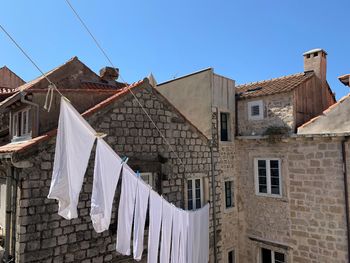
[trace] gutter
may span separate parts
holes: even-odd
[[[213,148],[214,144],[212,139],[210,142],[211,160],[211,166],[212,184],[212,189],[213,207],[213,211],[212,215],[213,219],[213,238],[214,248],[213,246],[214,252],[214,263],[217,263],[217,232],[216,221],[217,223],[216,216],[216,203],[215,186],[215,182],[214,165]]]
[[[341,142],[342,151],[343,169],[344,184],[345,206],[346,219],[347,233],[347,238],[348,258],[348,262],[350,262],[350,230],[349,205],[349,191],[348,187],[347,168],[347,157],[345,145],[349,138],[347,135]]]

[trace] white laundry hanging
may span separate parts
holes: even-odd
[[[55,155],[52,179],[48,198],[53,199],[57,199],[59,202],[58,214],[66,219],[77,218],[77,208],[79,197],[92,147],[95,139],[95,132],[91,127],[81,116],[68,101],[62,97],[60,110],[59,123],[57,133]]]
[[[149,206],[150,210],[149,215],[150,216],[149,221],[149,226],[148,249],[148,263],[157,263],[158,261],[159,242],[161,225],[162,217],[162,206],[163,198],[162,198],[155,192],[151,190],[150,193],[150,198]]]
[[[162,221],[161,236],[160,257],[160,262],[169,263],[170,255],[171,244],[172,224],[174,210],[176,209],[175,207],[165,200],[163,198],[162,207]]]
[[[209,211],[210,205],[208,204],[199,210],[196,216],[196,221],[195,223],[200,225],[199,230],[200,231],[196,233],[195,243],[199,246],[195,247],[197,254],[198,252],[199,258],[198,263],[207,263],[209,260]]]
[[[178,263],[180,254],[179,255],[180,247],[180,239],[181,229],[183,224],[182,219],[183,221],[182,214],[182,210],[178,209],[179,208],[174,207],[173,218],[172,236],[171,251],[171,263]]]
[[[180,228],[180,236],[179,255],[179,263],[187,263],[188,245],[188,231],[189,215],[189,211],[187,211],[181,210],[181,215],[180,213],[182,224]]]
[[[135,260],[141,260],[143,250],[144,234],[145,224],[147,211],[148,207],[148,203],[150,192],[150,186],[145,183],[139,179],[138,180],[137,191],[136,195],[135,214],[134,221],[133,244],[133,254]]]
[[[116,246],[116,250],[120,253],[124,255],[130,255],[131,233],[134,213],[136,194],[138,179],[135,174],[130,167],[125,164],[122,169],[122,186],[120,199],[118,213],[117,239]]]
[[[209,204],[198,210],[189,212],[188,231],[188,257],[187,262],[198,263],[207,263],[209,258]]]
[[[110,224],[111,218],[112,208],[115,192],[119,179],[122,166],[122,160],[102,138],[98,138],[97,141],[94,172],[93,185],[91,203],[91,209],[90,214],[94,229],[98,234],[108,229]]]

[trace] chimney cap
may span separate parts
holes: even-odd
[[[313,49],[303,53],[303,57],[304,56],[318,52],[320,52],[320,51],[326,54],[327,56],[327,53],[324,49],[318,48],[314,49]]]

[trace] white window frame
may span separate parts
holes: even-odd
[[[140,173],[140,176],[142,180],[148,184],[153,188],[154,188],[153,173],[149,172],[142,172],[144,173]],[[149,179],[146,179],[147,178]]]
[[[195,210],[200,208],[203,207],[204,193],[203,178],[196,177],[194,178],[190,178],[186,180],[186,203],[187,209],[189,209],[188,204],[189,199],[188,196],[188,181],[191,181],[192,183],[192,210]],[[200,180],[200,207],[196,207],[196,201],[195,188],[195,184],[196,180]]]
[[[264,118],[263,101],[261,100],[257,100],[259,101],[252,101],[248,102],[248,119],[251,120],[262,120]],[[252,107],[254,107],[255,106],[259,106],[259,115],[252,115]]]
[[[262,196],[277,197],[282,197],[282,184],[281,165],[281,159],[277,158],[254,158],[254,165],[255,183],[255,187],[256,195]],[[270,161],[278,161],[279,181],[279,194],[275,194],[271,193],[271,176]],[[266,163],[266,173],[267,189],[267,193],[260,193],[259,190],[259,181],[258,166],[258,162],[259,160],[267,162]]]
[[[23,109],[18,111],[11,114],[10,117],[11,132],[12,140],[15,141],[19,139],[30,139],[32,135],[31,128],[33,128],[29,126],[30,110],[30,108],[25,108]],[[20,131],[18,131],[19,121],[19,116],[21,116],[21,120]],[[25,126],[24,124],[24,116],[26,119]]]
[[[284,255],[284,262],[282,263],[287,263],[287,256],[285,252],[282,252],[270,249],[270,248],[261,247],[259,251],[260,251],[259,256],[259,262],[262,263],[262,249],[270,250],[271,254],[271,263],[275,263],[275,254],[276,252]]]

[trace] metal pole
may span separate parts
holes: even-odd
[[[217,263],[217,248],[216,223],[216,203],[215,186],[215,182],[214,165],[213,146],[213,140],[210,141],[211,160],[211,165],[212,183],[212,193],[213,203],[212,201],[213,207],[213,215],[212,213],[213,221],[213,228],[214,234],[213,232],[214,249],[214,263]]]
[[[348,188],[347,169],[347,162],[346,157],[347,159],[345,143],[346,142],[348,138],[346,136],[343,141],[342,139],[341,145],[342,149],[343,169],[344,188],[345,202],[346,223],[347,227],[347,240],[348,256],[348,260],[350,263],[350,227],[349,208],[349,199],[348,201],[349,193]]]

